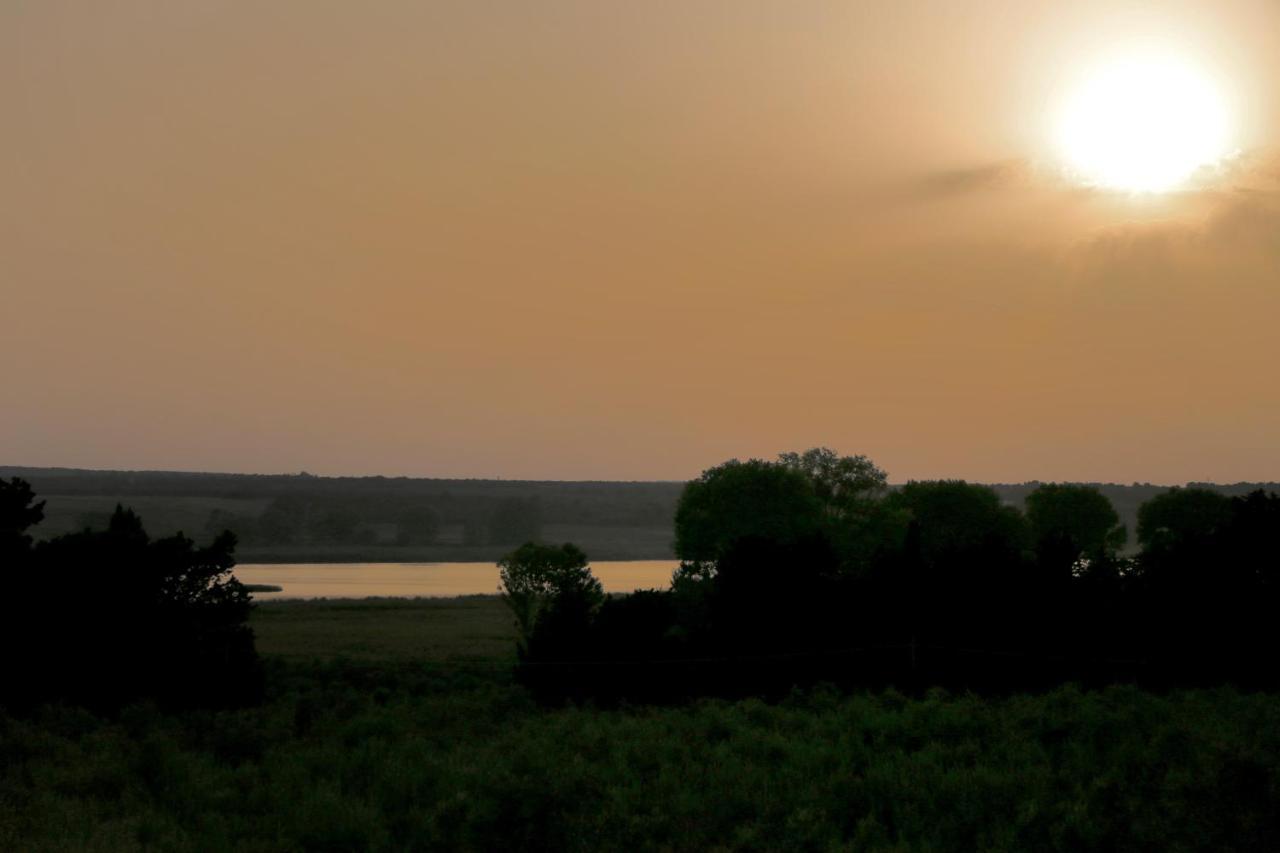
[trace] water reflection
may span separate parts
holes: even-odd
[[[234,574],[242,583],[280,586],[281,592],[253,592],[255,600],[289,598],[438,597],[498,593],[498,569],[495,563],[337,563],[333,564],[242,564],[235,567]],[[648,561],[605,561],[592,563],[590,567],[607,592],[630,592],[638,589],[667,587],[678,562],[670,560]]]

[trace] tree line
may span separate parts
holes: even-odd
[[[253,547],[308,545],[378,545],[425,546],[439,543],[444,528],[449,524],[461,529],[460,545],[511,545],[542,538],[544,518],[538,498],[514,497],[459,500],[447,495],[434,500],[414,499],[359,499],[288,495],[274,498],[259,515],[216,508],[211,510],[204,527],[206,535],[215,535],[224,530],[233,530],[243,545]]]
[[[21,477],[47,500],[44,534],[105,525],[116,502],[146,508],[149,526],[164,534],[179,530],[213,536],[228,528],[236,533],[242,548],[393,545],[515,546],[528,539],[540,538],[548,525],[668,528],[682,483],[575,482],[439,479],[396,477],[331,477],[306,474],[264,475],[163,472],[98,471],[0,466],[0,477]]]
[[[868,459],[819,448],[770,460],[728,461],[685,485],[674,513],[675,548],[682,561],[667,589],[606,596],[581,549],[528,542],[499,562],[502,590],[518,624],[519,679],[546,698],[675,699],[695,695],[771,694],[816,681],[912,689],[936,685],[982,690],[1022,689],[1072,680],[1085,683],[1134,682],[1155,687],[1229,682],[1248,687],[1276,687],[1274,612],[1280,603],[1280,496],[1261,490],[1233,497],[1197,487],[1166,489],[1143,504],[1137,514],[1136,551],[1127,550],[1128,533],[1111,503],[1096,486],[1042,483],[1026,496],[1025,510],[1004,503],[992,488],[959,481],[920,481],[889,489],[885,473]],[[134,512],[119,506],[104,525],[34,543],[31,531],[44,517],[44,506],[24,479],[0,480],[0,634],[6,653],[0,704],[57,700],[107,705],[144,695],[175,704],[242,704],[262,695],[262,674],[248,622],[249,592],[231,576],[236,536],[224,530],[203,547],[181,534],[153,539]]]
[[[591,576],[586,556],[574,546],[525,545],[502,561],[504,593],[518,620],[521,679],[547,697],[652,698],[777,692],[812,680],[907,689],[937,685],[980,690],[1028,689],[1069,680],[1086,683],[1135,682],[1155,687],[1230,682],[1249,687],[1275,686],[1277,639],[1270,619],[1280,601],[1280,496],[1259,490],[1232,498],[1203,488],[1169,488],[1142,504],[1138,513],[1136,553],[1125,549],[1129,534],[1107,497],[1095,485],[1041,484],[1027,495],[1024,510],[1004,503],[992,488],[955,480],[911,482],[890,490],[885,473],[868,459],[819,448],[770,460],[730,461],[707,470],[683,489],[675,516],[675,546],[681,562],[669,588],[608,597]]]

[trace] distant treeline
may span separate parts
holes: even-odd
[[[207,536],[229,529],[247,546],[346,545],[377,545],[420,546],[446,543],[473,546],[508,545],[542,538],[543,516],[538,498],[509,497],[486,499],[456,499],[449,495],[434,501],[423,499],[396,500],[383,497],[360,500],[344,497],[298,495],[273,498],[260,515],[246,514],[216,508],[211,510],[203,530]]]
[[[150,527],[162,534],[180,532],[209,538],[228,528],[237,535],[242,552],[253,554],[268,549],[306,549],[309,554],[345,546],[374,546],[382,549],[431,547],[469,549],[469,553],[502,553],[477,550],[551,538],[547,528],[619,529],[592,536],[593,553],[605,551],[618,557],[663,558],[671,556],[669,534],[683,485],[675,482],[573,482],[321,476],[111,471],[0,466],[0,477],[21,477],[48,501],[43,536],[105,526],[117,501],[144,510]],[[1168,487],[1136,482],[1130,485],[1094,484],[1111,503],[1128,529],[1136,529],[1138,508]],[[1003,502],[1020,508],[1039,482],[991,485]],[[1280,488],[1275,483],[1194,484],[1231,496]],[[655,532],[644,538],[629,538],[622,528]]]
[[[140,498],[148,499],[147,517],[156,530],[211,536],[229,528],[244,549],[285,546],[508,546],[542,538],[547,525],[607,528],[643,528],[669,530],[681,484],[665,482],[641,483],[469,480],[293,475],[250,475],[159,472],[124,472],[0,467],[0,477],[21,477],[48,501],[46,535],[105,525],[116,502],[138,506]],[[665,551],[637,557],[666,557]]]

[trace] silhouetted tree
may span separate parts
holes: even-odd
[[[818,533],[822,525],[824,509],[811,481],[801,471],[782,465],[753,459],[746,462],[732,460],[707,470],[697,479],[687,484],[680,498],[675,517],[675,551],[682,560],[691,563],[714,563],[736,541],[747,536],[785,544],[798,541]]]
[[[841,572],[862,574],[866,571],[872,559],[890,543],[892,538],[893,518],[881,500],[888,491],[886,474],[864,455],[841,456],[829,448],[814,448],[801,453],[784,453],[779,456],[780,464],[804,474],[811,484],[824,509],[823,533],[840,558]]]
[[[601,584],[591,574],[585,553],[570,543],[558,546],[527,543],[499,561],[502,596],[515,617],[519,634],[517,645],[519,664],[516,672],[517,680],[542,698],[557,700],[572,695],[599,693],[605,683],[596,680],[594,686],[575,672],[573,665],[590,659],[599,653],[593,638],[596,616],[605,599]]]
[[[749,653],[790,652],[823,646],[844,620],[837,616],[838,607],[832,610],[839,558],[824,536],[816,534],[804,539],[783,543],[764,538],[744,537],[734,542],[722,555],[712,582],[711,626],[718,649],[723,653]]]
[[[1014,554],[1028,548],[1030,536],[1025,520],[1017,508],[1002,504],[998,495],[990,487],[957,480],[935,481],[910,481],[888,496],[885,502],[893,509],[903,511],[900,536],[905,536],[907,520],[914,519],[920,524],[920,555],[927,565],[937,564],[942,557],[994,546]]]
[[[780,454],[779,461],[783,466],[802,473],[810,482],[829,515],[844,517],[860,512],[866,504],[882,496],[887,489],[887,475],[865,456],[840,456],[830,448],[820,447],[799,453],[791,452]]]
[[[1232,517],[1225,531],[1227,554],[1224,562],[1239,585],[1254,591],[1268,601],[1273,601],[1280,593],[1280,495],[1257,490],[1231,500]]]
[[[593,649],[601,659],[627,661],[668,657],[676,652],[681,638],[674,630],[676,623],[673,595],[669,591],[638,590],[633,593],[606,597],[602,603],[597,615],[593,637]]]
[[[1268,577],[1274,577],[1280,546],[1280,498],[1259,492],[1233,499],[1202,488],[1174,488],[1151,499],[1139,509],[1139,537],[1144,545],[1133,584],[1134,622],[1141,626],[1141,648],[1163,668],[1164,678],[1172,683],[1199,683],[1216,678],[1249,683],[1275,682],[1266,672],[1273,667],[1277,646],[1271,626],[1276,603]]]
[[[251,604],[245,588],[231,576],[235,538],[227,532],[202,549],[181,534],[151,541],[136,514],[118,506],[104,531],[87,530],[55,538],[31,548],[22,576],[0,591],[5,601],[5,648],[13,651],[0,692],[8,703],[16,706],[54,698],[105,706],[142,695],[181,704],[237,704],[255,700],[261,691],[261,676],[251,631],[246,624]],[[0,510],[11,523],[13,514]]]
[[[7,481],[0,479],[0,659],[5,663],[0,669],[0,700],[20,694],[24,686],[24,675],[30,660],[28,649],[32,641],[28,631],[33,609],[30,592],[33,586],[32,567],[33,559],[32,538],[27,531],[43,519],[45,502],[35,500],[35,494],[27,482],[16,477]]]
[[[1074,571],[1083,574],[1088,562],[1103,560],[1123,547],[1127,533],[1110,501],[1094,486],[1075,484],[1043,484],[1026,497],[1026,517],[1040,567],[1050,576],[1065,579]]]
[[[1228,523],[1231,515],[1230,500],[1220,493],[1200,488],[1179,488],[1175,487],[1143,503],[1139,509],[1137,537],[1144,550],[1151,551],[1183,546],[1207,541]]]
[[[30,550],[32,539],[26,532],[43,520],[45,501],[36,502],[35,494],[27,482],[15,477],[7,481],[0,479],[0,567],[13,568],[23,559]]]
[[[703,693],[777,695],[795,685],[819,680],[921,689],[937,684],[963,689],[1016,689],[1072,680],[1093,684],[1132,679],[1156,686],[1234,682],[1257,686],[1276,686],[1274,613],[1280,609],[1280,496],[1259,491],[1231,499],[1206,489],[1176,489],[1155,496],[1138,510],[1141,551],[1135,558],[1120,554],[1126,531],[1109,499],[1095,486],[1044,484],[1028,494],[1026,516],[988,487],[957,481],[912,482],[884,495],[883,474],[862,457],[844,457],[820,447],[802,454],[783,454],[778,463],[733,460],[710,469],[685,487],[676,514],[676,548],[683,561],[669,590],[605,599],[578,549],[526,545],[503,562],[504,589],[521,627],[520,679],[544,697],[675,698]]]
[[[577,606],[592,611],[603,599],[603,588],[590,572],[586,554],[570,542],[557,547],[529,542],[500,559],[498,563],[503,599],[515,616],[523,647],[527,647],[536,635],[543,617],[552,609],[560,609],[559,618],[568,619],[567,612]]]
[[[910,566],[909,583],[888,583],[888,587],[902,589],[903,600],[884,603],[891,613],[902,613],[902,624],[914,627],[914,643],[948,649],[1007,649],[1025,644],[1034,593],[1028,568],[1029,538],[1024,518],[1016,508],[1002,504],[993,489],[960,481],[912,481],[885,498],[886,506],[900,515],[902,551],[910,545],[911,557],[886,555],[887,567],[892,572]],[[893,632],[902,637],[902,627]]]

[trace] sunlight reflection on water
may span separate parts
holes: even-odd
[[[334,563],[330,564],[240,564],[232,572],[242,583],[281,586],[281,592],[253,592],[253,598],[260,600],[287,598],[440,597],[498,593],[498,569],[495,563]],[[650,588],[662,589],[668,587],[677,562],[672,560],[604,561],[592,563],[591,570],[601,582],[606,592],[618,593]]]

